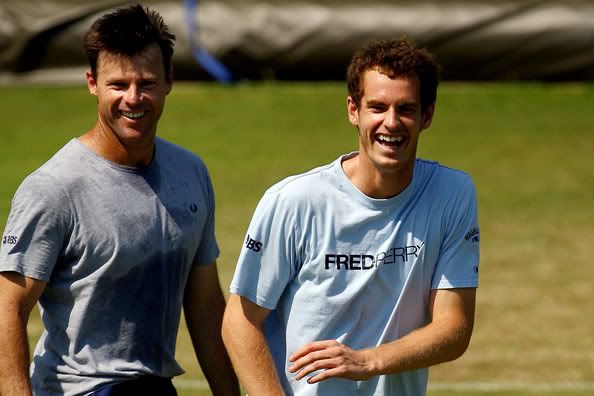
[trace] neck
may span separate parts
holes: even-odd
[[[94,128],[79,137],[79,141],[100,156],[110,161],[120,165],[134,167],[146,167],[153,161],[155,143],[154,142],[154,137],[145,141],[134,143],[125,142],[120,139],[113,133],[106,133],[99,123]]]
[[[362,193],[371,198],[378,199],[384,199],[396,196],[408,186],[412,180],[412,167],[406,167],[402,169],[383,171],[375,167],[373,164],[362,161],[361,154],[343,161],[342,165],[343,169],[348,178]]]

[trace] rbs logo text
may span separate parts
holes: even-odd
[[[249,249],[255,252],[260,252],[262,248],[262,242],[252,239],[249,234],[247,234],[245,242],[245,246]]]

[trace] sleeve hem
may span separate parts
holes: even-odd
[[[34,279],[42,281],[47,282],[49,281],[50,275],[44,272],[39,271],[18,265],[11,266],[3,266],[0,268],[0,272],[15,272],[21,275]]]
[[[259,306],[273,311],[276,307],[276,303],[271,303],[263,299],[258,297],[256,293],[249,290],[242,289],[234,285],[230,285],[230,292],[232,293],[248,299],[253,303]]]
[[[478,280],[442,280],[437,284],[432,285],[430,289],[445,289],[466,288],[478,288]]]

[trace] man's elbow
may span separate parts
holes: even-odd
[[[461,326],[460,328],[456,329],[456,333],[450,346],[447,360],[450,361],[455,360],[459,358],[467,351],[470,344],[472,333],[472,324],[467,326]]]
[[[233,334],[233,328],[235,327],[234,322],[234,316],[232,312],[233,308],[231,302],[231,305],[227,305],[223,315],[222,323],[221,328],[221,334],[224,344],[228,350],[231,346]]]
[[[452,360],[454,360],[460,358],[468,349],[470,342],[470,336],[468,336],[468,337],[461,341],[455,351],[455,352],[454,356]]]

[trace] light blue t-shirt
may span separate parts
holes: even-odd
[[[146,169],[120,166],[102,158],[74,138],[45,164],[25,179],[15,195],[0,249],[0,271],[14,271],[29,277],[45,281],[47,285],[39,301],[45,330],[36,347],[31,367],[32,384],[35,395],[64,395],[85,394],[97,388],[147,374],[170,377],[184,373],[174,357],[185,284],[192,266],[211,264],[219,254],[214,232],[214,196],[208,172],[203,162],[193,153],[160,139],[156,140],[155,158]]]
[[[294,374],[288,372],[288,356],[304,344],[318,340],[335,339],[354,349],[374,347],[400,338],[428,323],[428,302],[431,289],[474,288],[478,286],[479,234],[475,188],[468,174],[417,158],[411,184],[397,196],[387,199],[373,199],[360,192],[347,178],[341,166],[344,156],[332,163],[286,179],[270,188],[260,201],[249,226],[230,291],[272,311],[265,324],[265,333],[286,393],[298,395],[420,395],[426,392],[428,368],[392,375],[378,376],[366,381],[330,379],[311,385],[304,380],[294,381]]]

